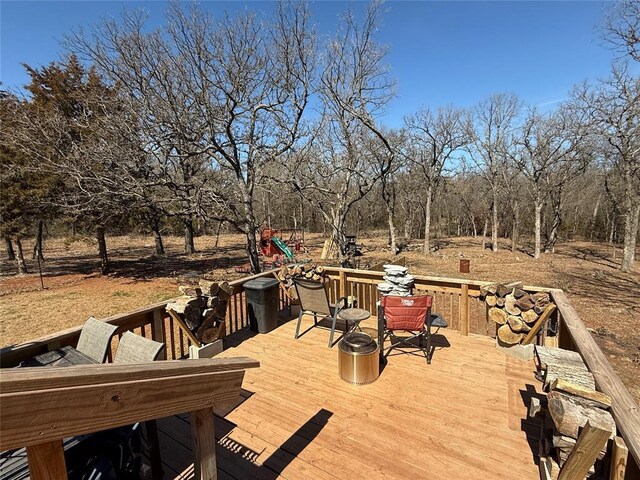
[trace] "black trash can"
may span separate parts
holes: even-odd
[[[274,329],[278,326],[279,287],[279,283],[276,279],[270,278],[259,278],[246,282],[244,285],[246,300],[247,313],[251,330],[260,333],[267,333]]]

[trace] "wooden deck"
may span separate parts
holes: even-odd
[[[224,357],[247,356],[259,360],[262,367],[247,371],[243,385],[243,402],[223,418],[216,418],[217,456],[220,479],[330,479],[416,478],[443,479],[537,479],[538,473],[535,456],[539,425],[525,419],[530,396],[535,394],[533,364],[515,361],[494,348],[494,339],[473,335],[466,337],[455,331],[442,330],[431,365],[427,365],[424,357],[406,354],[391,356],[379,379],[368,386],[351,386],[340,379],[337,370],[337,347],[327,349],[328,330],[313,328],[299,339],[294,341],[295,321],[288,321],[269,334],[250,336],[222,353]],[[192,478],[193,474],[188,416],[159,419],[160,440],[166,478]]]

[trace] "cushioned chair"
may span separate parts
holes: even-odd
[[[424,340],[426,340],[426,351],[427,363],[431,363],[432,354],[431,333],[432,326],[439,328],[448,326],[446,322],[440,315],[431,314],[432,297],[427,295],[419,295],[417,296],[385,296],[381,298],[378,317],[379,323],[379,339],[382,361],[394,348],[405,347],[415,347],[412,341],[418,339],[420,349],[424,348]],[[405,332],[411,335],[403,337],[396,337],[395,332]],[[390,338],[391,342],[385,353],[384,342]]]
[[[118,327],[96,319],[91,316],[85,323],[82,328],[76,349],[99,363],[104,363],[106,358],[109,345],[112,337]]]
[[[124,364],[143,363],[155,361],[164,347],[164,344],[140,336],[128,331],[121,337],[114,359],[114,363]]]
[[[301,324],[302,316],[306,313],[314,315],[314,326],[318,326],[318,318],[322,319],[326,318],[331,321],[330,337],[328,344],[330,349],[333,345],[333,340],[336,327],[337,315],[346,303],[345,299],[341,299],[335,304],[331,304],[326,290],[324,284],[316,281],[304,279],[295,279],[294,283],[300,304],[300,310],[295,335],[296,340],[300,335],[299,331]],[[345,332],[348,327],[346,324]]]

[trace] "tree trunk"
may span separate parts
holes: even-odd
[[[106,241],[105,232],[105,228],[102,226],[98,226],[96,229],[96,236],[98,243],[99,254],[101,262],[101,274],[104,275],[110,273],[110,266],[108,256]]]
[[[494,187],[493,193],[492,216],[492,251],[497,253],[498,249],[498,191]]]
[[[594,237],[597,218],[601,200],[601,194],[599,194],[596,202],[594,208],[591,221],[589,227],[589,240],[592,241]]]
[[[4,236],[4,237],[6,252],[8,262],[9,261],[13,261],[17,258],[16,257],[11,238],[7,235]]]
[[[254,205],[253,192],[250,186],[245,186],[246,189],[243,194],[244,214],[245,213],[244,224],[246,239],[246,251],[250,265],[251,272],[255,274],[260,273],[261,269],[258,252],[258,244],[256,238],[256,222],[253,207]]]
[[[223,223],[222,221],[219,221],[218,224],[216,231],[216,237],[215,241],[214,248],[216,248],[219,246],[219,242],[221,227]]]
[[[184,219],[185,229],[184,237],[185,243],[185,253],[192,254],[196,252],[194,242],[194,233],[193,220],[191,216]]]
[[[513,207],[512,230],[511,237],[512,241],[511,250],[514,254],[517,249],[518,244],[519,212],[519,207],[518,202],[516,199]]]
[[[541,219],[542,203],[538,201],[534,204],[535,225],[534,238],[535,236],[534,244],[535,242],[534,251],[534,259],[538,259],[540,257],[541,249]]]
[[[33,252],[33,259],[39,259],[44,262],[43,249],[43,238],[44,222],[41,218],[38,222],[37,232]]]
[[[549,237],[545,245],[545,253],[554,253],[555,249],[555,245],[557,241],[559,229],[561,222],[561,192],[557,197],[552,200],[553,212],[553,218],[551,230]]]
[[[394,217],[392,209],[388,207],[388,222],[389,228],[390,248],[393,255],[397,255],[398,251],[397,250],[397,240],[396,229],[394,223]]]
[[[412,235],[411,214],[410,212],[404,222],[404,236],[407,243],[408,244],[410,243]]]
[[[155,250],[157,255],[164,255],[165,251],[162,237],[160,229],[160,221],[157,217],[152,219],[151,224],[151,228],[154,236],[155,246]]]
[[[26,265],[24,258],[23,250],[21,240],[19,237],[16,237],[15,240],[17,252],[16,258],[17,264],[18,274],[26,274],[28,273]]]
[[[640,204],[634,207],[636,208],[629,207],[625,216],[625,226],[624,245],[622,265],[621,269],[625,272],[630,272],[634,265],[637,234],[640,221]]]
[[[426,255],[430,255],[430,242],[431,220],[432,192],[433,186],[429,185],[426,192],[425,211],[425,219],[424,236],[423,251]]]
[[[483,240],[482,241],[482,250],[484,251],[486,247],[487,233],[489,221],[489,214],[487,214],[485,218],[482,235]]]
[[[255,232],[253,226],[247,226],[248,230],[246,234],[247,241],[246,244],[246,250],[250,265],[251,272],[255,274],[260,273],[261,270],[260,265],[258,253],[257,242]]]

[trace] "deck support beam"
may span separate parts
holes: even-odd
[[[217,479],[216,455],[215,448],[216,446],[213,408],[206,408],[190,412],[191,428],[193,442],[194,464],[195,480],[213,480]]]
[[[30,477],[33,480],[63,480],[67,479],[67,471],[65,461],[63,443],[62,438],[44,443],[26,447]]]

